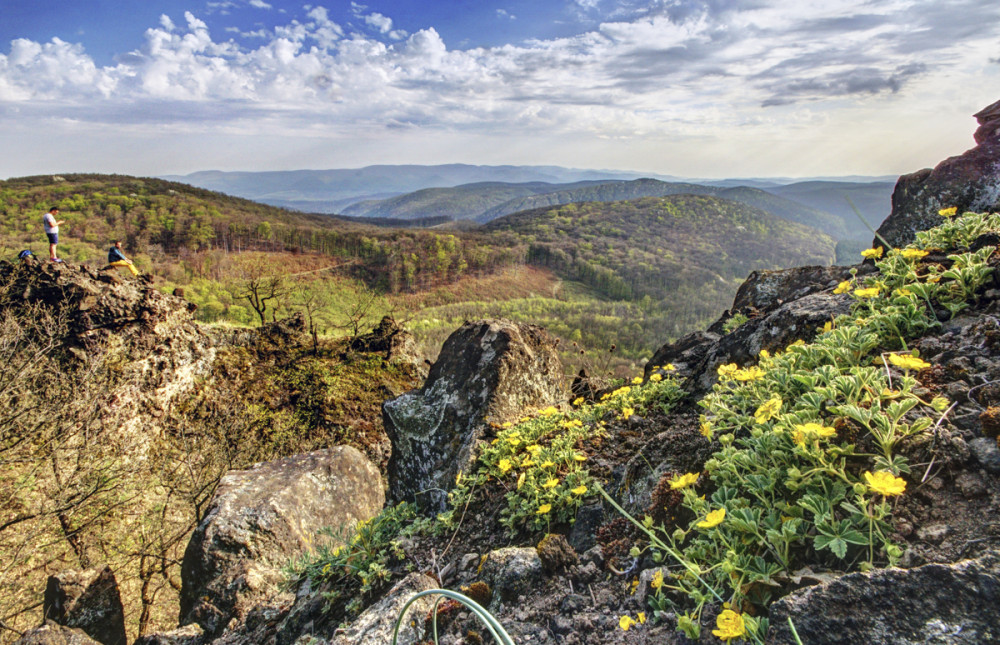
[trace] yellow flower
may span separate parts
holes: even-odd
[[[655,589],[659,589],[663,586],[664,582],[662,570],[657,570],[654,574],[650,583],[651,588]]]
[[[621,411],[623,419],[627,420],[632,417],[634,413],[634,409],[630,407],[623,407]]]
[[[884,388],[881,393],[882,398],[892,399],[897,398],[901,394],[901,390],[895,390],[887,388]]]
[[[706,421],[701,423],[699,429],[700,434],[711,441],[713,434],[711,423]]]
[[[824,426],[820,423],[810,422],[809,423],[796,425],[794,428],[793,439],[796,443],[802,445],[807,437],[812,436],[823,438],[829,438],[837,435],[835,427]]]
[[[905,480],[895,477],[891,472],[885,471],[879,471],[875,473],[865,472],[864,476],[869,488],[874,492],[886,496],[895,496],[903,494],[905,490],[906,484]]]
[[[712,528],[722,523],[726,514],[725,508],[720,508],[707,514],[704,520],[697,523],[696,527],[706,529]]]
[[[882,257],[883,251],[883,247],[879,246],[880,247],[872,248],[861,251],[861,255],[866,258],[877,259]]]
[[[754,415],[755,421],[759,424],[763,424],[773,418],[777,417],[783,403],[782,398],[774,397],[765,402],[755,411]]]
[[[553,488],[559,484],[559,478],[551,478],[545,482],[542,487],[546,489],[550,489]]]
[[[900,255],[907,260],[912,260],[921,259],[927,255],[928,255],[928,251],[917,249],[907,248],[900,251]]]
[[[853,294],[860,299],[873,298],[878,296],[880,290],[878,286],[874,287],[856,289]]]
[[[547,514],[551,511],[551,504],[545,504],[537,508],[536,515],[540,515]]]
[[[736,370],[732,375],[734,379],[743,382],[756,380],[761,378],[765,375],[765,371],[755,366],[749,367],[749,368]]]
[[[322,569],[322,574],[325,574],[324,575],[329,573],[331,569],[331,563],[327,562]]]
[[[574,400],[573,399],[572,405],[576,407],[577,407],[583,404],[584,400],[584,398],[583,397],[579,397]]]
[[[502,424],[501,423],[501,428],[509,428],[513,425],[512,424],[511,422],[506,422]]]
[[[941,209],[938,212],[939,215],[943,217],[954,217],[957,213],[957,207],[953,207]]]
[[[627,632],[633,625],[637,624],[636,621],[627,615],[622,615],[619,620],[619,625],[622,630]]]
[[[506,439],[506,440],[510,445],[515,447],[519,445],[521,443],[521,439],[517,436],[511,436]]]
[[[588,490],[585,485],[581,485],[571,490],[571,494],[572,493],[579,496],[585,494]]]
[[[738,613],[730,609],[724,609],[717,618],[717,629],[713,630],[712,634],[722,640],[727,642],[733,639],[745,637],[746,633],[746,629],[743,617]]]
[[[662,376],[658,373],[655,373],[650,376],[650,381],[653,382],[659,382],[662,380]]]
[[[612,397],[622,396],[628,394],[631,390],[631,386],[624,386],[619,388],[611,393]]]
[[[831,321],[827,321],[824,325],[822,329],[822,332],[826,333],[832,331],[833,327],[833,325]]]
[[[525,474],[523,471],[519,476],[517,481],[516,488],[518,490],[521,488],[525,480]]]
[[[549,468],[554,466],[555,464],[551,460],[547,460],[540,465],[543,468]]]
[[[539,416],[551,416],[559,413],[558,407],[550,406],[538,412]]]
[[[573,428],[582,427],[583,423],[580,419],[571,419],[569,420],[565,420],[560,423],[561,427],[570,429]]]
[[[891,354],[888,359],[892,364],[905,370],[918,370],[927,368],[931,366],[930,364],[914,356],[906,354]]]
[[[638,621],[640,624],[644,624],[646,621],[646,616],[644,612],[639,612],[637,613]]]
[[[700,475],[697,473],[688,473],[681,475],[679,475],[670,481],[670,486],[672,490],[679,490],[695,484],[698,480]]]
[[[770,358],[770,353],[765,349],[761,349],[759,353],[759,358],[762,359],[766,359]]]
[[[582,462],[587,460],[587,456],[578,454],[574,454],[573,458],[575,461]]]
[[[730,377],[739,369],[738,365],[734,363],[718,366],[717,372],[720,377]]]
[[[836,294],[840,294],[847,293],[851,288],[851,281],[841,281],[832,293]]]
[[[643,378],[639,376],[637,376],[632,379],[632,384],[638,385],[642,384],[643,380]]]
[[[537,444],[533,444],[526,446],[526,450],[533,455],[537,452],[541,450],[542,450],[542,446],[541,446]]]
[[[665,365],[661,368],[667,371],[676,371],[676,367],[671,363],[669,363]]]
[[[894,290],[894,295],[906,297],[913,295],[912,291],[908,289],[904,288],[899,288]]]
[[[512,467],[512,463],[509,459],[503,458],[498,463],[498,468],[502,474],[506,474]]]

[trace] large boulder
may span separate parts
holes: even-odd
[[[937,226],[942,220],[938,212],[942,208],[957,207],[960,212],[971,211],[978,212],[1000,210],[1000,100],[974,115],[980,125],[975,134],[977,146],[960,155],[944,160],[933,169],[925,169],[900,177],[892,196],[892,212],[878,230],[878,234],[894,247],[902,246],[914,241],[916,233]],[[882,244],[877,238],[872,244]]]
[[[232,472],[223,477],[204,518],[193,533],[183,559],[180,604],[181,624],[198,623],[210,635],[218,634],[234,618],[244,618],[249,611],[264,606],[283,606],[294,600],[294,594],[280,589],[285,577],[281,570],[289,561],[315,545],[319,530],[329,527],[336,531],[372,517],[380,511],[384,503],[384,494],[379,472],[359,451],[346,445],[260,464],[248,470]]]
[[[64,571],[48,579],[43,601],[43,615],[58,624],[81,629],[93,639],[105,645],[126,645],[126,636],[124,622],[124,611],[116,578],[109,566],[79,571],[73,570]]]
[[[868,645],[913,645],[931,643],[942,645],[975,645],[1000,642],[1000,553],[993,551],[980,558],[951,564],[932,564],[909,570],[893,568],[846,575],[834,581],[799,590],[774,603],[770,608],[771,626],[767,640],[768,645],[791,645],[796,642],[788,625],[788,618],[792,619],[801,642],[811,645],[838,645],[844,643],[864,643]]]
[[[90,638],[83,630],[64,626],[48,620],[45,624],[24,634],[14,645],[101,645],[96,641]]]
[[[498,424],[518,418],[526,409],[551,405],[566,398],[565,378],[554,340],[542,329],[536,326],[504,320],[482,320],[465,324],[447,339],[423,387],[386,402],[383,406],[384,425],[393,447],[388,469],[390,496],[395,501],[417,501],[428,513],[443,510],[447,491],[452,487],[458,473],[467,468],[474,458],[475,448],[489,424]]]

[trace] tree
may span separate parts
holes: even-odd
[[[272,306],[272,321],[273,317],[273,306],[288,296],[291,292],[291,288],[285,276],[273,265],[269,259],[259,254],[253,254],[241,257],[238,262],[239,280],[232,292],[234,297],[240,299],[246,299],[258,316],[262,327],[266,322],[266,315],[268,308]]]

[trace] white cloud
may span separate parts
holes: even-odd
[[[392,19],[379,13],[375,12],[365,16],[364,19],[367,24],[376,28],[382,33],[388,33],[392,28]]]
[[[164,15],[156,28],[147,29],[143,48],[121,57],[115,66],[98,67],[81,46],[54,39],[49,44],[16,39],[7,55],[0,54],[0,111],[17,108],[19,122],[65,115],[79,122],[193,130],[207,123],[234,133],[285,135],[305,131],[331,136],[426,130],[468,136],[501,132],[507,139],[541,137],[609,142],[642,147],[700,141],[706,151],[720,138],[745,143],[783,128],[797,133],[786,146],[771,144],[767,153],[778,165],[780,154],[806,142],[839,141],[830,134],[836,126],[867,135],[876,127],[865,122],[882,106],[907,104],[912,117],[977,109],[1000,73],[995,59],[1000,10],[988,0],[961,0],[949,11],[930,0],[834,0],[795,2],[775,0],[690,2],[672,1],[649,4],[642,15],[610,21],[577,36],[488,48],[450,49],[433,26],[410,33],[393,27],[392,19],[353,1],[351,12],[377,31],[377,36],[347,34],[322,6],[309,6],[303,19],[240,35],[261,39],[251,47],[214,39],[205,22],[186,12],[183,28]],[[580,6],[597,7],[596,0],[578,0]],[[957,107],[956,96],[973,105]],[[216,10],[236,6],[218,1]],[[514,17],[499,9],[497,17]]]
[[[262,9],[273,9],[272,5],[262,0],[249,0],[249,5],[255,8]]]

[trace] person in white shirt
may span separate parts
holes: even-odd
[[[59,212],[59,207],[52,207],[43,217],[43,221],[44,229],[49,241],[50,257],[50,262],[63,262],[57,256],[56,248],[58,243],[58,239],[59,225],[63,224],[65,220],[57,220],[56,217]]]

